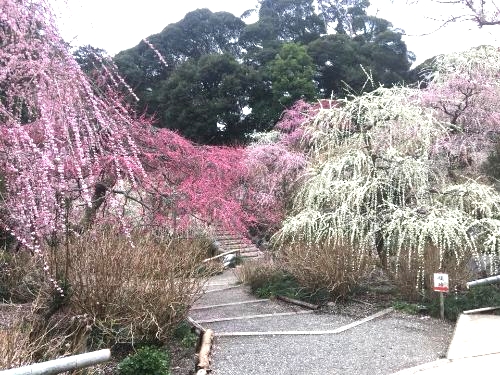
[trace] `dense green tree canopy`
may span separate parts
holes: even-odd
[[[314,7],[313,0],[261,0],[260,5],[258,25],[262,25],[268,32],[263,41],[271,40],[291,41],[298,42],[307,43],[317,38],[320,34],[325,32],[325,25],[319,16],[315,11]]]
[[[219,53],[229,53],[236,56],[241,52],[238,43],[239,36],[245,25],[242,20],[227,12],[219,12],[213,13],[207,9],[199,9],[187,14],[182,20],[177,23],[168,25],[161,33],[150,40],[161,50],[167,52],[167,55],[173,55],[177,60],[184,61],[185,59],[198,58],[206,54]]]
[[[73,54],[73,55],[81,68],[88,75],[92,73],[93,71],[101,69],[101,64],[97,60],[102,58],[106,55],[106,51],[102,49],[93,47],[89,45],[79,47]]]
[[[360,18],[362,19],[367,15],[366,10],[370,4],[368,0],[317,0],[317,4],[326,25],[335,29],[336,32],[340,34],[346,34],[350,36],[355,36],[357,27]]]
[[[374,89],[379,83],[388,86],[405,80],[412,60],[399,31],[392,29],[390,22],[367,14],[368,0],[260,0],[258,4],[258,21],[249,24],[227,12],[212,12],[207,9],[199,9],[189,13],[179,22],[168,25],[161,33],[150,36],[133,48],[119,53],[114,59],[123,76],[139,97],[139,109],[155,115],[159,126],[175,129],[195,141],[212,143],[245,141],[245,133],[272,128],[285,108],[300,98],[311,100],[344,96],[346,86],[357,92]],[[373,78],[373,85],[366,85],[368,75]],[[158,52],[164,57],[164,63],[158,57]]]
[[[321,96],[326,97],[333,95],[339,97],[344,96],[348,87],[356,92],[366,91],[380,85],[390,86],[394,83],[406,80],[411,63],[405,43],[401,39],[401,35],[390,30],[386,30],[369,40],[363,35],[352,38],[344,34],[333,34],[318,39],[308,45],[308,52],[316,64],[316,74]],[[367,87],[367,72],[373,79],[374,85]]]
[[[294,43],[287,43],[282,46],[279,52],[276,56],[269,64],[269,74],[272,84],[272,90],[274,101],[280,104],[285,108],[289,106],[299,99],[302,98],[309,100],[313,100],[316,95],[316,89],[313,81],[314,73],[313,61],[307,53],[305,48]]]
[[[227,54],[212,54],[202,56],[199,60],[195,61],[188,60],[183,64],[166,80],[158,91],[159,113],[164,124],[199,143],[210,144],[226,143],[241,139],[248,130],[244,126],[243,108],[247,105],[249,88],[252,84],[252,76],[248,68],[240,64],[231,56]]]

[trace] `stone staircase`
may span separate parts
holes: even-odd
[[[265,254],[260,250],[248,239],[240,235],[217,227],[214,231],[214,243],[220,253],[223,253],[233,251],[240,256],[244,258],[254,258],[261,257]]]

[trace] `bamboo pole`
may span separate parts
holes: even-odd
[[[500,283],[500,275],[496,275],[498,276],[494,276],[469,282],[466,284],[467,288],[475,287],[481,285],[487,285],[496,283]]]
[[[203,260],[202,263],[206,263],[213,260],[235,253],[237,253],[241,250],[237,249],[234,249],[236,250],[232,250],[224,252],[213,257],[209,258]]]
[[[102,350],[76,355],[57,359],[18,368],[0,371],[0,375],[47,375],[58,374],[62,372],[85,368],[91,366],[110,360],[111,354],[109,349],[104,349]]]

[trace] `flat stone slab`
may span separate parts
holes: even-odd
[[[204,293],[208,293],[226,290],[226,289],[230,289],[239,288],[243,286],[243,285],[238,284],[228,285],[219,284],[221,285],[215,284],[211,284],[213,285],[204,286],[203,290],[201,291]]]
[[[453,339],[449,349],[447,358],[452,360],[489,354],[500,353],[500,316],[493,315],[473,314],[461,314],[457,322]],[[500,373],[500,362],[497,369]]]
[[[220,274],[213,276],[205,283],[205,287],[208,288],[215,286],[228,286],[235,285],[239,283],[238,279],[235,274],[232,270],[228,270]]]
[[[446,359],[442,359],[400,371],[392,374],[393,375],[446,375],[469,374],[473,374],[478,373],[478,369],[481,373],[490,374],[494,374],[498,373],[500,364],[500,354],[491,354],[475,357],[458,359],[454,360]]]

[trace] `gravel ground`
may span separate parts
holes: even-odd
[[[390,374],[399,370],[432,361],[444,357],[453,331],[453,325],[438,320],[406,315],[394,312],[386,316],[376,319],[341,333],[333,335],[309,336],[265,336],[243,337],[217,337],[213,352],[213,375],[260,374],[271,374],[275,375],[288,374],[338,374],[347,375]],[[281,327],[275,325],[275,329],[288,329],[288,319],[281,319]],[[302,319],[307,320],[312,316],[304,315]]]
[[[213,328],[215,332],[244,332],[253,331],[257,332],[274,331],[280,331],[295,330],[299,331],[318,330],[332,330],[351,323],[354,321],[352,318],[340,315],[314,314],[308,315],[291,315],[285,316],[267,317],[255,319],[228,321],[207,324],[207,327]]]
[[[454,324],[423,316],[409,315],[395,311],[340,333],[323,335],[308,335],[224,336],[217,337],[217,332],[280,331],[294,330],[305,331],[331,330],[355,322],[387,307],[387,301],[375,301],[368,299],[370,303],[363,301],[352,301],[346,304],[333,304],[313,314],[279,316],[207,323],[203,326],[215,329],[216,337],[212,352],[212,375],[234,375],[329,374],[354,375],[391,374],[397,371],[444,357],[453,334]],[[202,320],[283,312],[303,311],[301,308],[276,301],[239,305],[192,311],[198,320]],[[244,286],[205,294],[196,304],[205,306],[255,299]],[[226,272],[216,279],[211,280],[209,290],[235,284],[236,280],[231,273]]]

